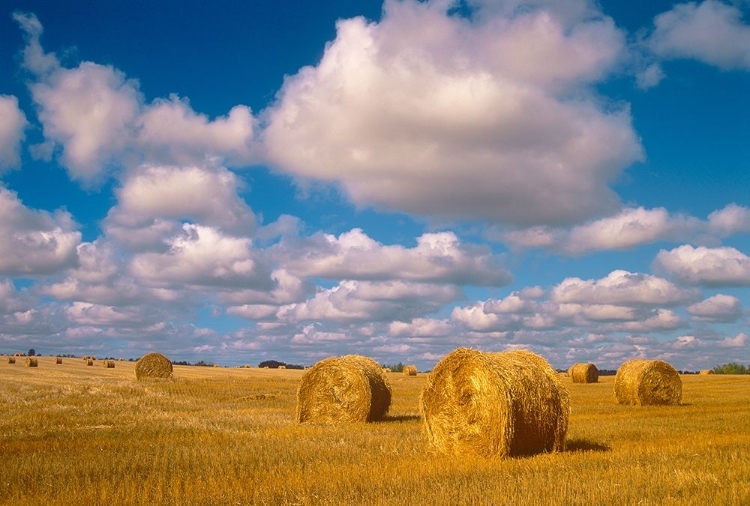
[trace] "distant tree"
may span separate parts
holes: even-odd
[[[269,360],[259,363],[258,366],[260,369],[265,367],[274,369],[283,366],[288,369],[304,369],[304,366],[295,364],[289,364],[282,362],[274,360]]]
[[[403,365],[400,361],[399,363],[390,365],[385,364],[381,364],[383,368],[387,368],[391,370],[393,372],[403,372],[404,364]]]
[[[735,362],[731,362],[726,364],[714,367],[713,371],[717,374],[750,374],[750,368],[743,365]]]
[[[32,357],[36,355],[35,349],[31,348],[28,352],[28,356]]]

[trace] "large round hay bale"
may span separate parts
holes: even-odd
[[[407,365],[403,367],[402,372],[404,375],[411,376],[416,376],[418,372],[416,365]]]
[[[115,368],[115,361],[113,360],[104,360],[103,362],[103,366],[106,368]]]
[[[297,394],[297,422],[327,423],[350,422],[366,422],[380,420],[388,411],[391,401],[391,389],[379,365],[373,360],[367,357],[356,355],[348,355],[340,357],[331,357],[320,361],[303,374]]]
[[[577,363],[569,368],[568,375],[572,380],[573,383],[598,383],[599,372],[596,366],[592,363]]]
[[[157,353],[149,353],[140,358],[137,362],[135,368],[135,372],[137,380],[160,379],[168,379],[172,377],[173,371],[173,367],[171,361],[164,355]]]
[[[660,360],[632,360],[623,363],[617,372],[614,384],[615,396],[619,404],[632,405],[666,405],[679,404],[681,400],[682,384],[679,374],[670,364]]]
[[[34,358],[28,357],[30,358],[26,358],[25,363],[26,367],[38,367],[38,360],[35,358]]]
[[[529,351],[485,352],[464,348],[458,348],[443,358],[429,375],[420,397],[420,409],[429,441],[435,449],[448,454],[476,454],[488,457],[502,457],[563,450],[570,409],[569,395],[561,379],[544,358]]]

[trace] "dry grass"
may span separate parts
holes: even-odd
[[[488,353],[460,347],[444,357],[436,366],[430,375],[420,398],[420,407],[428,439],[434,448],[444,453],[481,455],[487,457],[502,457],[563,450],[569,416],[569,396],[558,375],[541,356],[528,351],[514,351],[499,353]]]
[[[347,355],[342,357],[332,357],[322,360],[306,371],[302,377],[297,396],[297,421],[302,422],[327,423],[356,422],[366,422],[380,420],[388,411],[391,401],[391,390],[387,380],[379,365],[372,359],[357,355]]]
[[[598,383],[599,374],[598,370],[593,363],[577,363],[569,368],[568,375],[574,383]]]
[[[633,405],[672,405],[681,403],[682,383],[679,373],[668,363],[658,360],[631,360],[621,365],[616,374],[614,386],[615,397],[620,404]]]
[[[169,379],[173,377],[173,366],[170,360],[164,355],[157,353],[149,353],[140,358],[135,365],[135,375],[138,380]]]

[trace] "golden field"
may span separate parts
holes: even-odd
[[[0,360],[0,504],[159,505],[289,504],[530,505],[750,505],[750,376],[683,376],[682,406],[648,407],[619,406],[614,402],[613,377],[601,377],[598,384],[574,384],[564,377],[572,405],[566,452],[503,460],[435,455],[428,449],[418,414],[418,397],[426,377],[387,373],[394,394],[390,413],[383,422],[336,426],[299,425],[295,422],[296,390],[303,371],[175,366],[173,381],[136,382],[133,362],[118,362],[108,370],[99,359],[90,367],[81,359],[66,358],[58,366],[52,357],[40,357],[38,368],[25,368],[22,356],[9,365],[3,356]]]

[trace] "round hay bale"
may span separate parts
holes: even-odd
[[[14,356],[8,356],[7,359],[8,364],[15,364],[16,362],[16,360]]]
[[[145,355],[137,361],[135,368],[135,372],[137,380],[158,379],[168,379],[172,378],[173,368],[171,361],[164,355],[157,353],[150,353]]]
[[[418,372],[418,368],[414,365],[407,365],[403,367],[402,372],[404,375],[411,376],[416,376]]]
[[[699,373],[701,375],[712,375],[716,373],[713,370],[709,369],[707,370],[700,370]]]
[[[88,366],[92,366],[94,365],[94,361],[91,359],[87,359],[86,364]]]
[[[429,375],[420,397],[420,410],[429,442],[436,450],[450,454],[476,454],[486,457],[502,457],[563,450],[569,417],[569,395],[560,377],[544,358],[529,351],[485,352],[464,348],[458,348],[444,357]]]
[[[285,369],[287,368],[286,365],[280,365],[279,364],[278,369]]]
[[[340,357],[331,357],[320,361],[303,374],[297,394],[297,421],[301,423],[305,422],[322,423],[370,422],[382,419],[389,409],[391,401],[391,388],[379,365],[373,360],[367,357],[356,355],[349,355]]]
[[[56,357],[55,360],[55,364],[57,365],[62,364],[62,358],[60,357]]]
[[[632,360],[623,363],[618,370],[615,378],[614,387],[615,396],[619,404],[632,405],[671,405],[681,403],[682,383],[678,372],[669,364],[660,360]]]
[[[114,360],[107,360],[103,361],[104,368],[115,368],[115,364]]]
[[[572,380],[573,383],[598,383],[599,372],[596,366],[592,363],[577,363],[569,368],[568,375]]]
[[[34,358],[28,357],[30,358],[26,358],[25,363],[26,367],[38,367],[38,360],[35,358]]]

